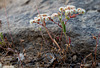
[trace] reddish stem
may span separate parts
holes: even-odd
[[[58,25],[61,29],[63,27],[57,23],[52,19],[48,19]]]
[[[61,50],[61,49],[57,42],[53,39],[45,25],[45,21],[42,23],[44,23],[44,27],[46,30],[48,34],[51,39],[57,46],[60,50]]]
[[[51,40],[57,45],[58,48],[61,50],[60,46],[58,44],[55,40],[53,40],[52,36],[50,34],[46,26],[45,26],[45,21],[43,22],[43,24],[40,24],[40,23],[36,23],[42,26],[46,29],[46,31],[48,34]],[[43,24],[44,24],[44,25]]]
[[[69,36],[69,44],[71,44],[71,40]]]
[[[4,4],[5,8],[4,6],[5,10],[5,13],[8,26],[8,30],[9,30],[8,34],[10,35],[11,40],[14,47],[15,49],[15,46],[13,42],[13,39],[10,32],[11,32],[10,29],[9,25],[9,21],[7,15],[6,5]],[[4,1],[5,4],[5,0]]]
[[[64,24],[67,24],[68,20],[64,22],[66,23]]]

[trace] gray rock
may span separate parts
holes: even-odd
[[[55,60],[57,59],[55,58],[54,54],[50,53],[46,53],[46,54],[42,56],[44,57],[43,61],[45,64],[44,63],[45,67],[49,67],[54,61]]]
[[[68,27],[67,30],[67,34],[72,37],[74,38],[72,40],[75,42],[72,42],[78,45],[78,44],[81,45],[79,44],[84,45],[82,44],[87,45],[95,45],[95,41],[92,36],[93,33],[93,35],[98,37],[99,33],[100,33],[99,30],[100,30],[99,26],[100,26],[99,24],[100,20],[100,13],[95,11],[88,11],[87,13],[81,16],[79,16],[71,20],[69,20],[67,25],[65,26],[70,26],[72,27]]]
[[[8,17],[7,15],[9,22],[9,28],[8,25],[5,13],[5,9],[3,8],[0,9],[0,19],[2,23],[2,30],[1,28],[0,32],[7,33],[11,32],[10,33],[10,35],[11,33],[16,40],[16,35],[18,40],[21,37],[25,39],[30,36],[33,37],[31,36],[36,36],[40,35],[36,32],[34,31],[38,31],[38,28],[39,26],[35,24],[32,25],[34,26],[30,26],[29,21],[31,19],[32,19],[38,14],[37,9],[38,7],[39,12],[42,13],[46,13],[51,14],[55,12],[58,12],[58,8],[61,6],[66,6],[66,0],[15,0],[17,1],[13,0],[12,1],[12,3],[8,4],[6,8],[7,8],[7,13]],[[97,11],[100,7],[100,0],[69,0],[68,4],[71,4],[77,6],[75,7],[80,7],[86,9],[86,14],[77,16],[76,18],[69,20],[66,26],[67,31],[67,35],[71,37],[72,43],[74,45],[95,45],[95,40],[92,39],[92,34],[96,36],[98,36],[100,28],[99,29],[100,24],[99,26],[100,20],[100,13]],[[58,31],[59,27],[57,25],[51,24],[47,24],[47,25],[50,29],[51,27],[53,31],[55,31],[60,32]],[[10,28],[10,32],[9,30]]]
[[[100,0],[69,0],[69,4],[75,5],[76,7],[80,7],[86,9],[87,11],[90,10],[96,10],[100,8]]]

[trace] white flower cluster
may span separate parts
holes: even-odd
[[[66,16],[67,15],[70,13],[71,14],[75,13],[84,14],[85,12],[85,10],[81,8],[77,8],[76,10],[76,7],[72,5],[68,5],[65,7],[60,7],[59,10],[61,12],[65,12]]]
[[[30,24],[39,22],[48,21],[51,19],[54,19],[54,17],[58,17],[60,15],[58,13],[54,13],[50,16],[47,14],[40,14],[36,16],[38,17],[33,17],[35,18],[30,20]]]
[[[33,17],[35,18],[30,20],[30,24],[35,23],[46,21],[50,21],[48,20],[53,19],[56,17],[62,16],[60,15],[63,13],[59,13],[61,12],[65,12],[65,16],[71,14],[75,13],[76,15],[76,13],[80,14],[84,14],[85,12],[85,10],[81,8],[77,8],[76,10],[76,7],[72,5],[68,5],[65,7],[60,7],[59,10],[60,12],[58,13],[54,13],[50,16],[47,14],[40,14],[36,16],[38,17]]]

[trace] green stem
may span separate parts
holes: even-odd
[[[66,39],[67,44],[68,42],[66,32],[64,32],[65,37]]]

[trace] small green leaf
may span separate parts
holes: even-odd
[[[66,18],[68,21],[70,19],[67,15]]]
[[[61,17],[59,17],[59,21],[61,21]]]
[[[64,34],[66,31],[66,27],[64,23],[64,21],[62,21],[62,26]]]
[[[3,35],[4,34],[0,33],[0,36],[3,41]]]
[[[43,29],[39,28],[40,31]]]
[[[2,42],[0,42],[1,46],[2,44]]]

